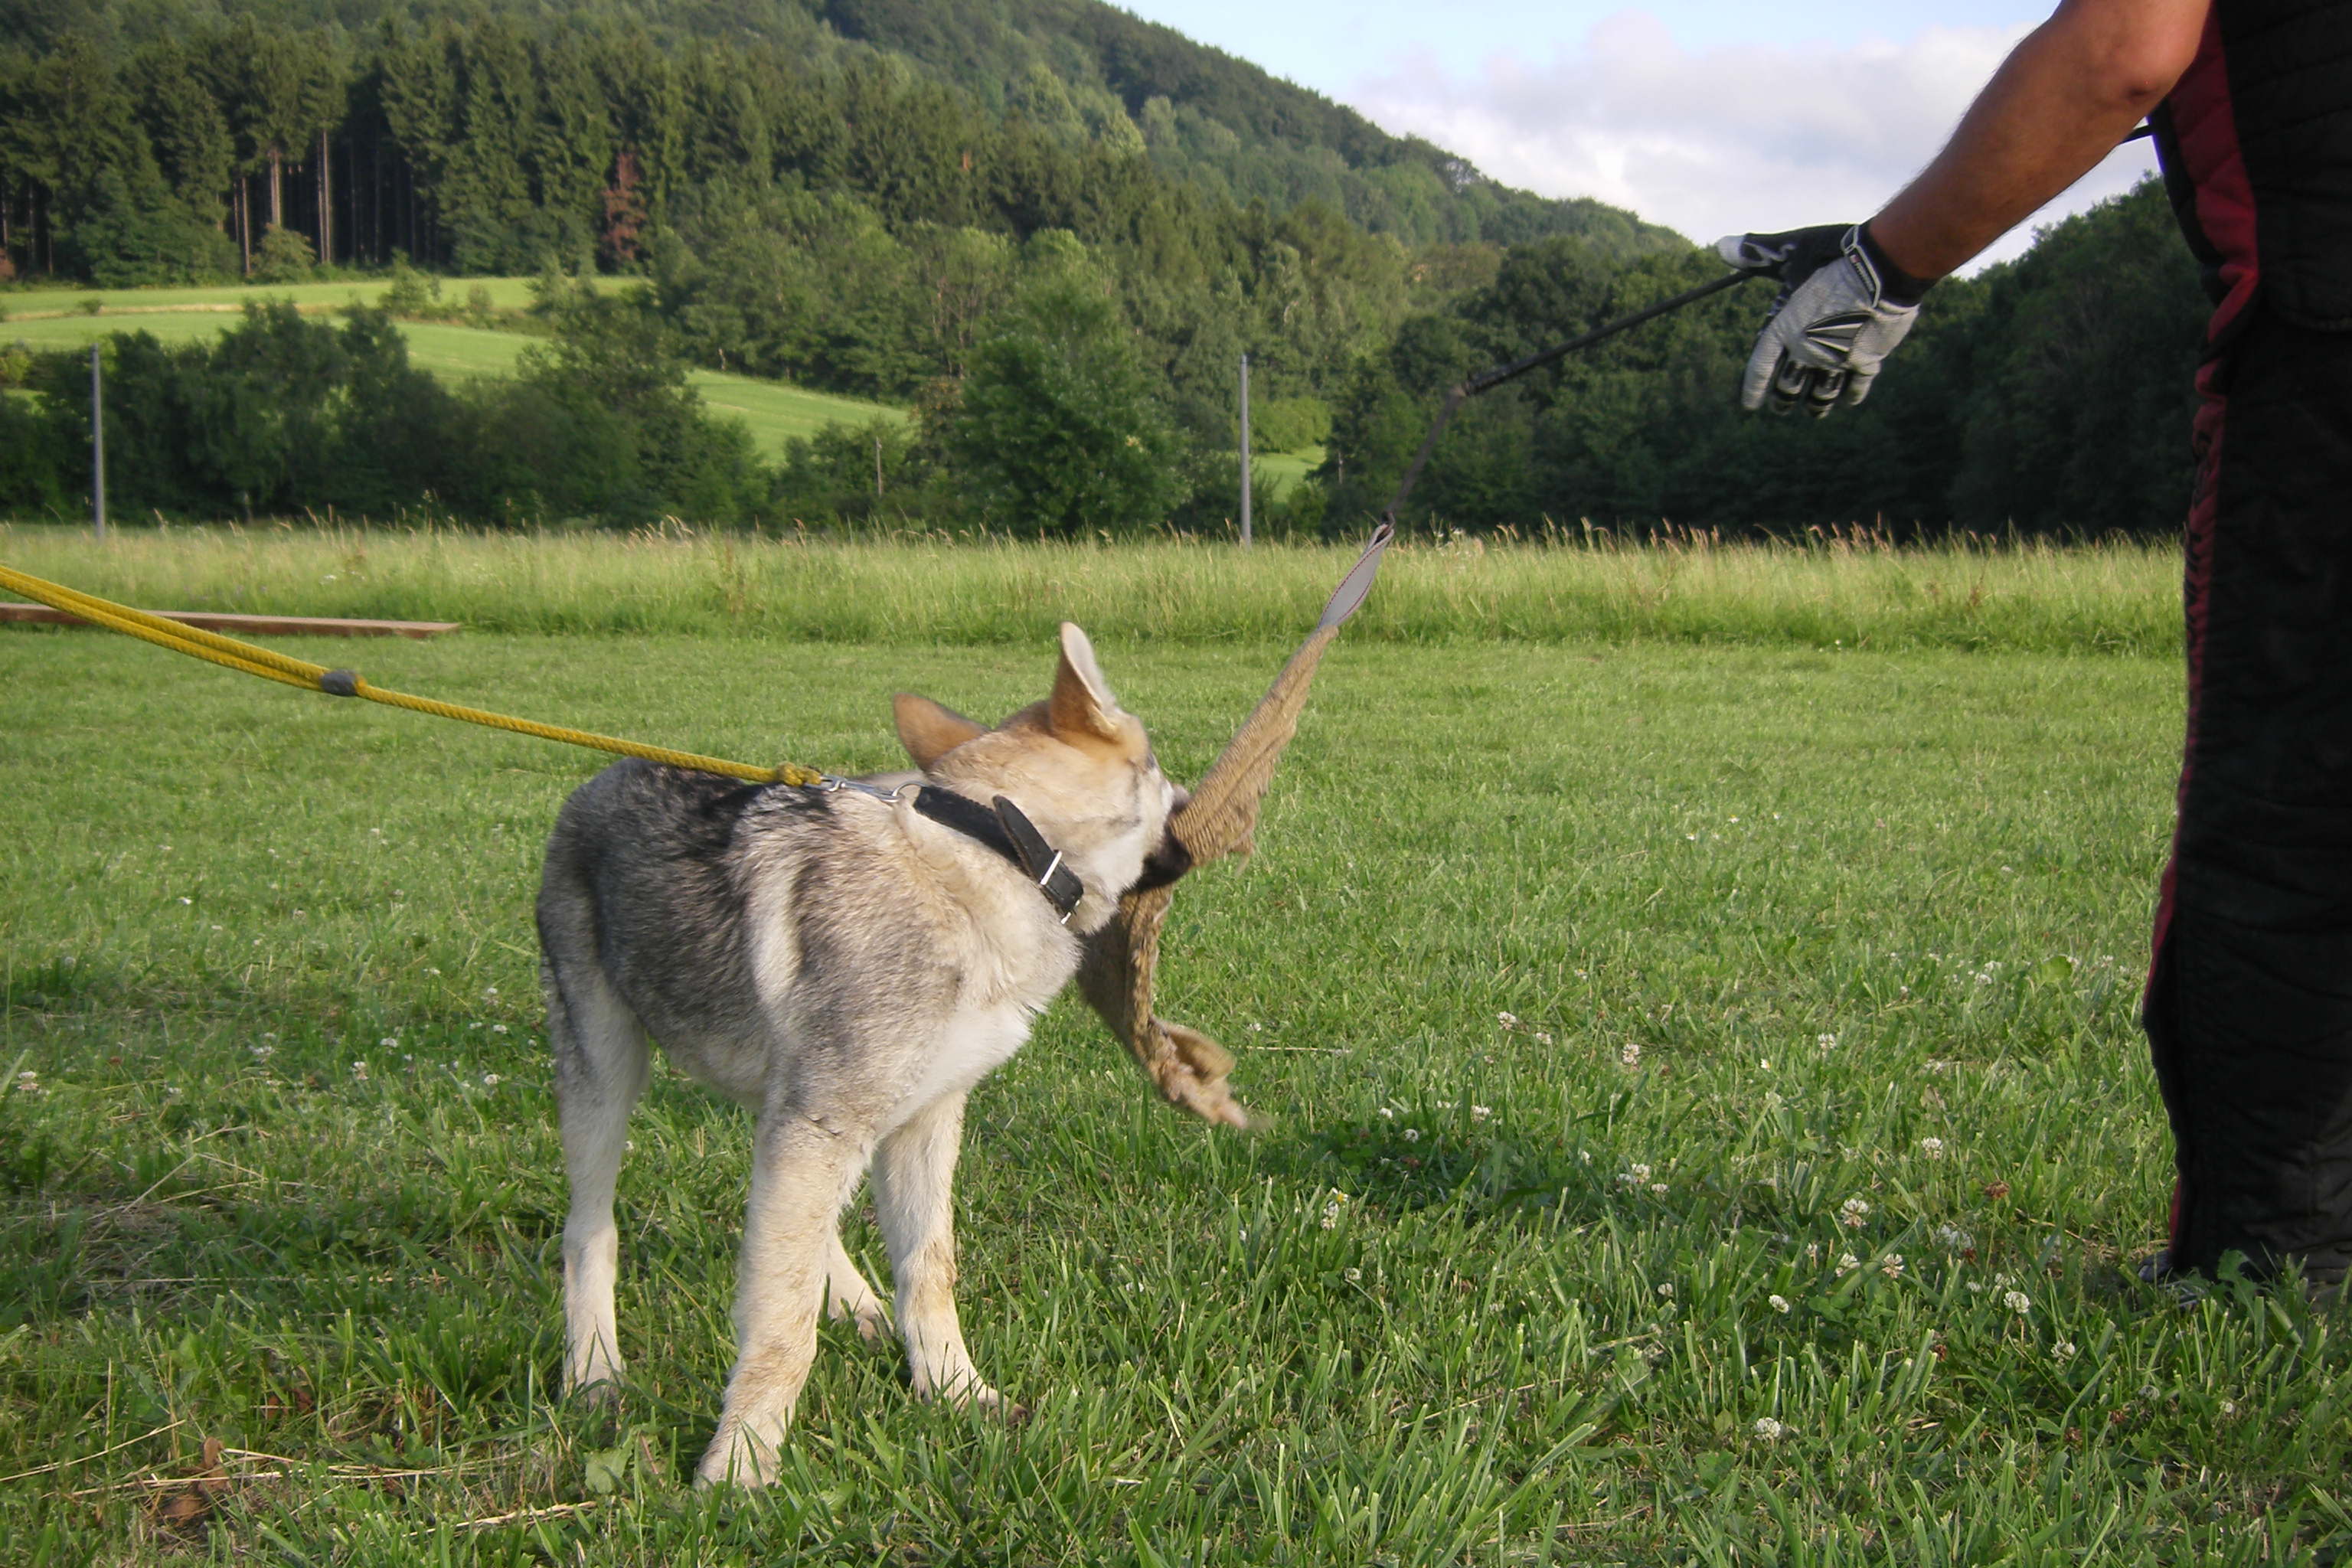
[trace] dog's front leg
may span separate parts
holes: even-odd
[[[717,1432],[698,1468],[698,1482],[763,1486],[774,1480],[780,1450],[814,1354],[818,1317],[833,1253],[837,1213],[866,1162],[867,1144],[849,1133],[833,1130],[791,1108],[763,1110],[757,1133],[735,1311],[740,1345]]]
[[[1004,1407],[1003,1397],[979,1377],[962,1338],[954,1296],[957,1270],[952,1225],[952,1179],[958,1154],[966,1095],[959,1091],[940,1100],[893,1131],[877,1149],[873,1172],[877,1215],[891,1256],[894,1272],[896,1317],[908,1356],[913,1390],[919,1397],[944,1396],[960,1405],[970,1401],[992,1408]]]

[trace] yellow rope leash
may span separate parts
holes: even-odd
[[[814,785],[825,777],[819,771],[792,763],[766,768],[508,716],[375,687],[350,670],[336,670],[94,596],[0,565],[0,587],[128,636],[228,668],[310,690],[350,697],[541,738],[763,784]]]

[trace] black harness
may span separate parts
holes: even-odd
[[[1084,885],[1019,807],[1002,795],[993,797],[992,809],[945,789],[929,784],[919,787],[912,804],[915,811],[978,842],[1023,871],[1036,886],[1066,923],[1083,896]]]

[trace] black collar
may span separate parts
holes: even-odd
[[[1084,893],[1083,883],[1013,802],[999,795],[992,799],[992,810],[940,786],[926,784],[918,789],[912,806],[918,813],[971,837],[1024,871],[1066,922]]]

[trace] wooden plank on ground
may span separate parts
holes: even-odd
[[[314,636],[432,637],[459,630],[461,623],[387,620],[175,611],[152,611],[159,616],[211,631]],[[28,623],[88,626],[93,623],[50,606],[37,604],[0,603],[0,623]]]

